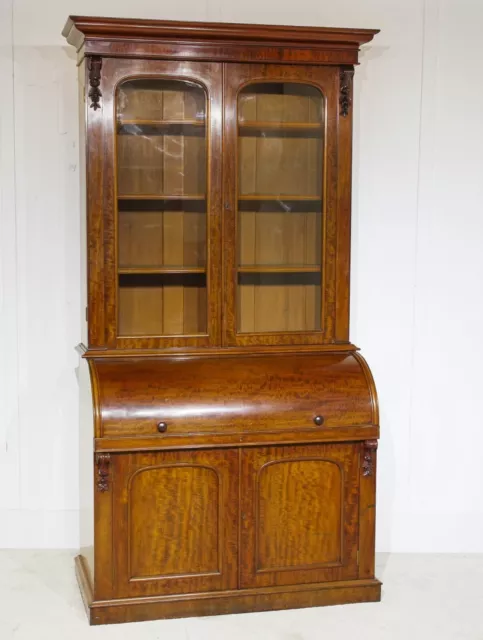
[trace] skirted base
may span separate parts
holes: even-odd
[[[381,582],[376,579],[300,585],[226,591],[170,595],[100,601],[93,601],[93,590],[83,555],[75,558],[76,574],[89,621],[91,625],[131,622],[170,618],[193,617],[273,610],[292,609],[342,604],[381,601]]]

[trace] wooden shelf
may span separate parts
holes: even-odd
[[[322,130],[324,124],[317,122],[282,122],[260,121],[240,121],[238,125],[240,129],[267,129],[274,130],[279,129],[295,131],[312,130]]]
[[[321,269],[320,265],[244,265],[238,267],[238,272],[241,273],[318,273]]]
[[[118,127],[129,126],[138,126],[157,127],[161,128],[173,126],[188,126],[205,127],[205,120],[193,119],[173,119],[161,120],[139,119],[124,119],[118,121]]]
[[[239,201],[319,201],[322,199],[321,196],[315,195],[308,196],[302,195],[286,195],[282,194],[278,195],[255,195],[257,194],[247,195],[246,194],[237,196]]]
[[[118,200],[123,201],[149,200],[154,201],[200,201],[205,200],[206,196],[203,194],[177,195],[141,194],[128,194],[118,196]]]
[[[158,275],[187,274],[202,274],[206,273],[206,269],[203,267],[121,267],[117,270],[119,275]]]

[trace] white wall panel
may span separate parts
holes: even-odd
[[[378,549],[386,551],[483,551],[483,468],[479,455],[483,442],[483,420],[479,405],[479,392],[483,382],[479,330],[483,324],[483,124],[481,108],[483,89],[477,74],[483,62],[478,30],[483,18],[483,4],[477,0],[340,0],[336,2],[264,0],[187,2],[168,4],[153,0],[87,0],[39,2],[35,0],[4,2],[0,9],[0,311],[0,497],[0,546],[77,546],[77,491],[78,407],[75,371],[77,360],[73,347],[80,338],[78,139],[75,55],[60,35],[67,13],[197,20],[215,20],[380,28],[381,33],[363,49],[355,83],[352,297],[352,338],[370,362],[380,394],[382,439],[380,445],[378,488]]]
[[[14,509],[19,507],[19,481],[20,477],[18,401],[18,364],[17,299],[17,238],[15,200],[15,166],[13,52],[12,21],[12,10],[13,0],[0,4],[0,85],[3,89],[0,93],[0,509]]]

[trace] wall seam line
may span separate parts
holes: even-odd
[[[411,469],[411,456],[413,441],[412,433],[413,427],[414,385],[414,380],[416,353],[416,347],[415,342],[417,318],[417,300],[419,253],[419,231],[420,209],[421,181],[421,169],[423,113],[425,74],[426,34],[427,22],[427,0],[422,0],[422,34],[421,57],[421,73],[419,103],[419,119],[417,169],[416,196],[416,209],[414,239],[413,287],[412,298],[411,343],[409,402],[408,439],[408,453],[407,481],[410,495],[412,482]]]
[[[15,268],[15,315],[16,319],[15,338],[16,368],[15,367],[16,386],[17,439],[20,444],[21,426],[20,395],[20,354],[19,331],[18,321],[19,317],[19,273],[18,230],[17,187],[17,134],[16,89],[15,62],[15,30],[14,26],[15,16],[15,0],[12,0],[11,7],[11,49],[12,71],[12,92],[13,114],[13,201],[14,223],[14,235],[13,242],[14,246]],[[23,509],[23,502],[21,489],[22,467],[22,462],[20,452],[22,447],[18,446],[17,451],[17,466],[18,470],[17,481],[17,491],[19,508]]]

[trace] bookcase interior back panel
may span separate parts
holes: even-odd
[[[207,333],[206,261],[206,98],[204,89],[193,82],[155,78],[126,81],[119,87],[117,98],[117,129],[118,257],[119,280],[118,313],[118,335],[189,335]]]
[[[238,102],[238,154],[238,332],[247,333],[320,330],[321,304],[322,197],[323,170],[324,106],[323,97],[319,90],[311,85],[299,83],[263,82],[248,85],[240,92]]]
[[[147,276],[133,275],[120,275],[119,298],[119,335],[192,335],[207,332],[206,311],[207,307],[206,278],[204,274],[156,274]]]

